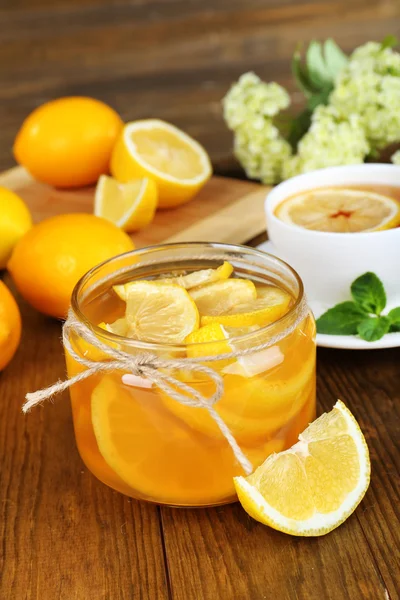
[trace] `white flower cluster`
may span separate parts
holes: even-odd
[[[295,175],[313,170],[330,166],[362,163],[369,150],[369,145],[366,139],[360,117],[354,113],[346,119],[342,118],[340,114],[335,107],[321,105],[316,108],[312,116],[312,122],[308,131],[299,142],[296,155],[284,162],[281,178],[286,179]]]
[[[265,183],[273,183],[280,179],[283,164],[291,154],[290,144],[282,137],[278,129],[273,123],[273,117],[289,106],[290,100],[289,96],[283,87],[275,83],[265,83],[256,75],[250,72],[243,75],[239,78],[238,82],[233,85],[223,100],[224,118],[229,128],[235,132],[234,145],[235,155],[243,166],[249,178],[261,180]]]
[[[327,105],[320,105],[314,110],[310,128],[297,145],[297,153],[293,155],[291,147],[274,123],[272,119],[289,106],[290,100],[286,90],[276,83],[266,83],[253,73],[246,73],[233,85],[223,100],[224,118],[229,128],[234,131],[234,152],[249,177],[268,183],[274,183],[300,173],[329,166],[362,163],[368,155],[374,156],[383,148],[395,142],[400,142],[400,54],[375,42],[369,42],[354,51],[347,64],[338,75]],[[393,154],[392,161],[400,165],[400,151]]]
[[[381,44],[370,42],[354,51],[347,65],[340,74],[329,100],[330,104],[335,107],[344,118],[355,114],[359,116],[372,151],[379,150],[392,143],[400,140],[400,112],[399,108],[400,92],[400,54],[389,48],[382,48]]]

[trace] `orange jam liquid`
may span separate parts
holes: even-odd
[[[176,506],[210,506],[236,501],[232,477],[244,474],[228,443],[205,409],[182,405],[156,387],[148,389],[123,385],[121,371],[110,374],[100,373],[72,386],[70,392],[77,445],[83,461],[96,477],[116,490],[135,498]],[[215,406],[255,469],[272,453],[282,451],[295,443],[298,436],[315,417],[315,366],[316,356],[314,319],[310,314],[291,334],[263,352],[258,362],[257,375],[247,376],[233,372],[222,373],[227,361],[211,364],[224,378],[224,394]],[[109,289],[86,304],[82,310],[92,323],[111,323],[124,314],[125,304]],[[207,396],[211,396],[215,385],[183,370],[169,373]],[[103,359],[101,352],[75,336],[72,341],[76,353],[94,360]],[[66,354],[69,377],[85,369]],[[268,335],[259,334],[257,344],[268,340]],[[183,350],[172,355],[181,358],[187,354]],[[133,353],[141,351],[129,349],[122,344],[122,349]]]

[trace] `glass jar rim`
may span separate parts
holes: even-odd
[[[298,294],[288,312],[275,321],[256,330],[238,336],[226,338],[228,342],[247,342],[261,335],[266,335],[278,326],[282,329],[286,329],[299,310],[305,298],[303,282],[297,272],[285,261],[273,255],[249,246],[211,242],[182,242],[180,243],[169,243],[147,246],[117,255],[100,263],[92,268],[85,274],[81,278],[74,287],[71,298],[71,307],[76,318],[92,331],[95,335],[110,343],[117,343],[146,351],[160,352],[160,350],[178,351],[197,346],[200,344],[205,347],[210,347],[216,341],[175,344],[146,342],[119,335],[108,331],[91,322],[81,309],[79,295],[92,278],[101,271],[104,267],[125,257],[147,255],[152,252],[183,249],[190,247],[199,249],[205,246],[226,252],[247,253],[274,261],[289,272],[295,280],[298,286]],[[136,263],[138,267],[144,263]],[[134,263],[131,268],[136,268]]]

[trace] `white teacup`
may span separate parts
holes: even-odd
[[[350,286],[353,280],[367,271],[375,272],[383,282],[388,298],[387,308],[400,305],[400,228],[368,233],[336,233],[312,231],[288,224],[277,218],[274,213],[278,204],[290,197],[305,190],[331,186],[362,185],[387,185],[400,186],[400,166],[384,164],[363,164],[327,168],[294,177],[276,186],[267,196],[265,205],[268,235],[278,256],[284,259],[297,270],[303,280],[310,304],[317,316],[339,302],[350,299]]]

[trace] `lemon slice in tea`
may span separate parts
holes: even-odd
[[[370,477],[370,462],[367,444],[356,420],[343,402],[338,401],[331,412],[324,414],[311,424],[299,437],[299,441],[288,450],[272,455],[248,477],[235,477],[235,487],[242,506],[253,518],[282,532],[299,536],[318,536],[323,535],[336,528],[351,515],[364,496],[369,485]]]
[[[287,199],[278,206],[275,213],[279,219],[289,224],[316,231],[343,233],[370,232],[397,227],[400,223],[400,204],[394,199],[384,195],[365,190],[334,188],[322,188],[315,190],[310,190]]]

